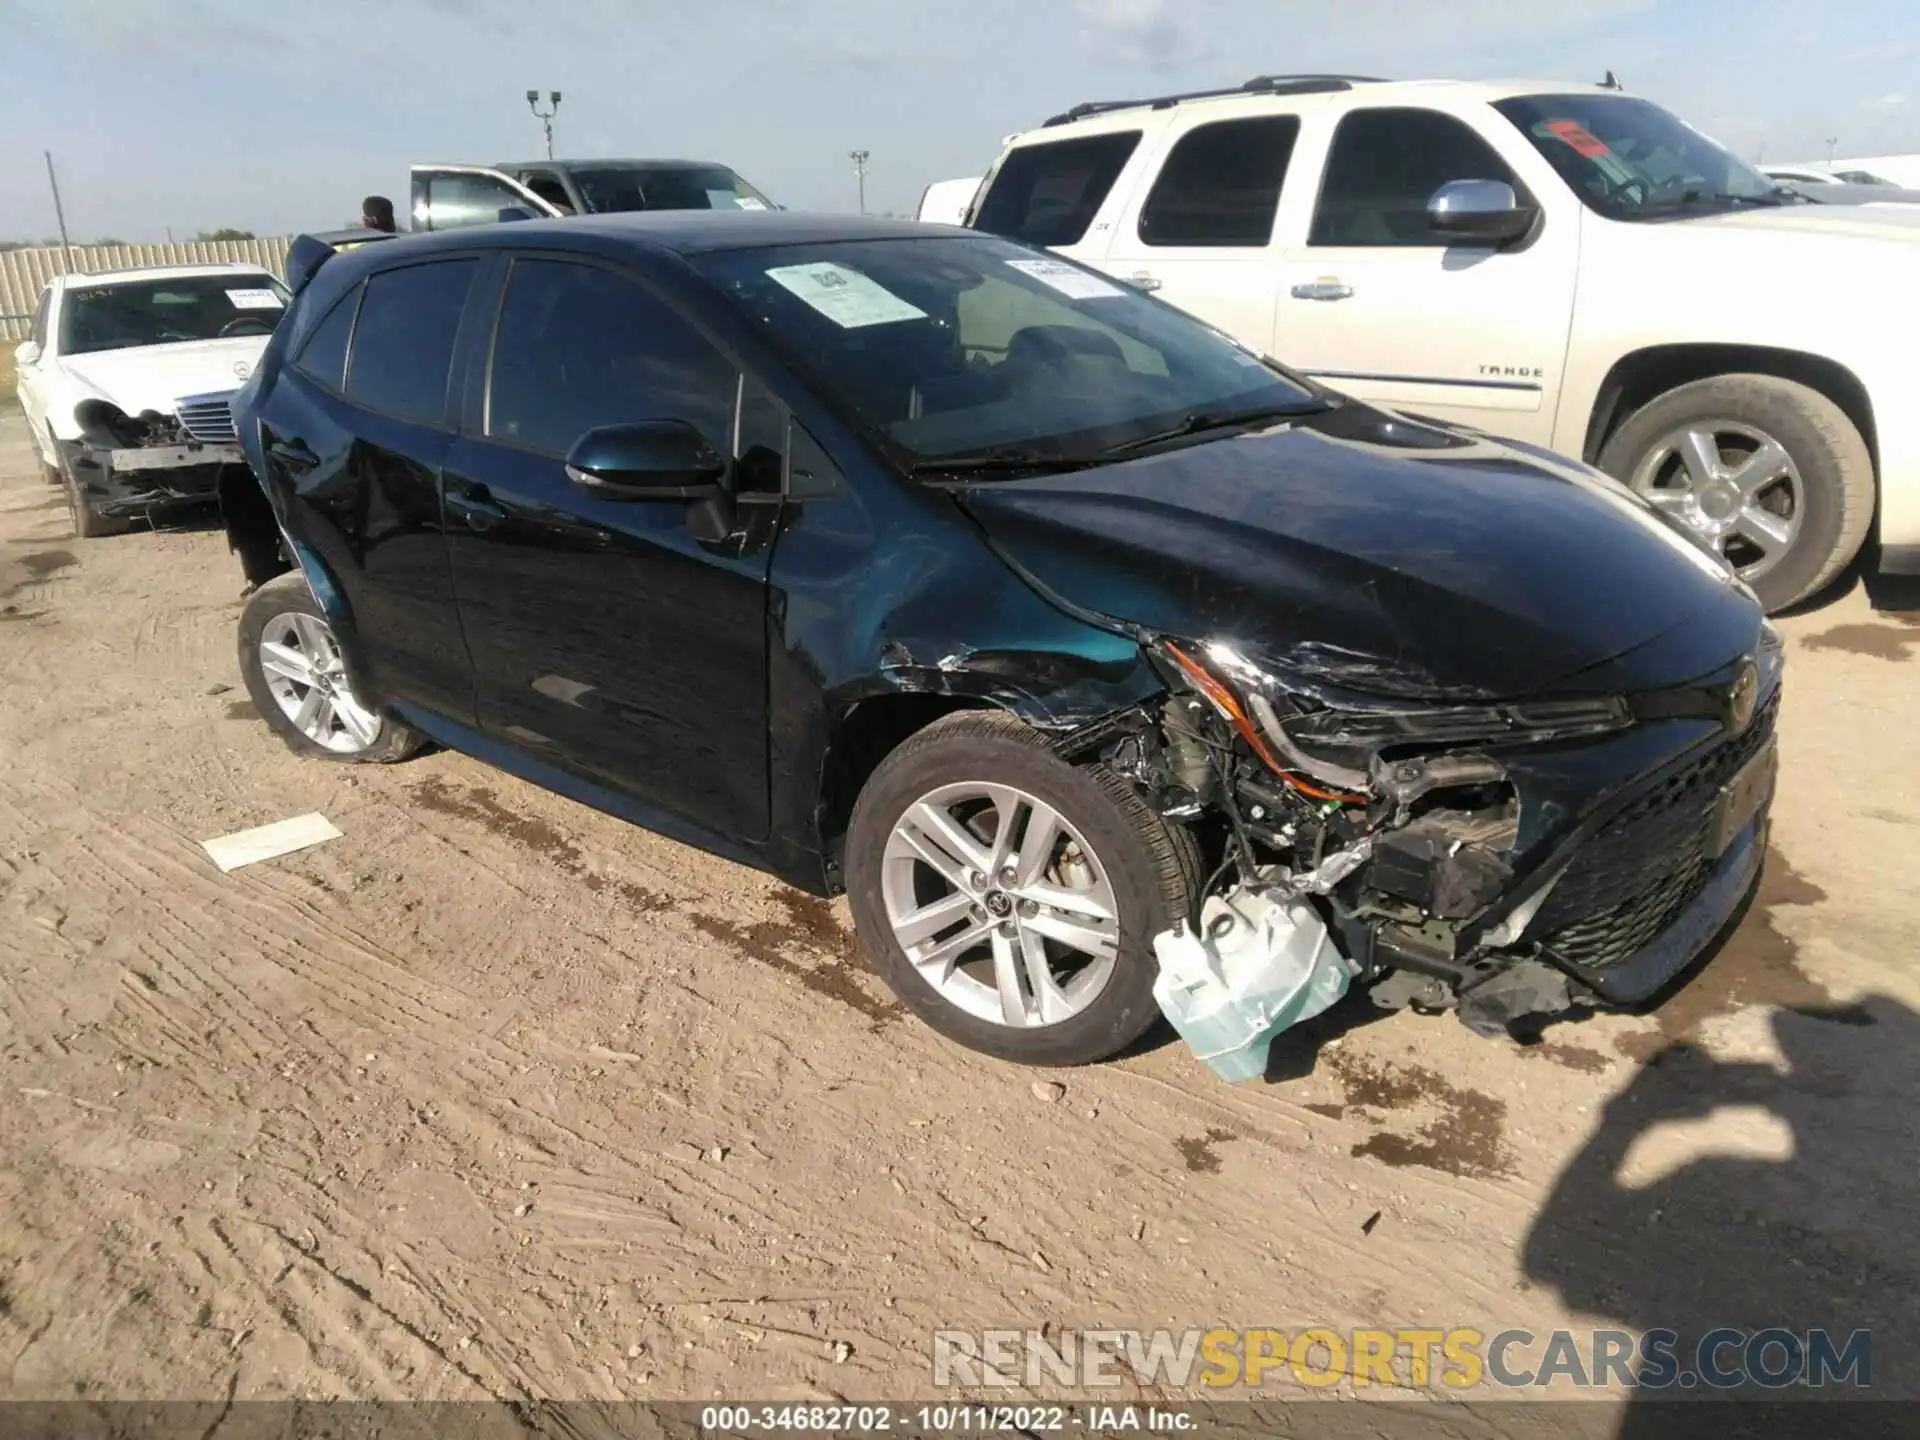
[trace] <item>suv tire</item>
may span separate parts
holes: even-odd
[[[1030,1065],[1070,1066],[1106,1059],[1138,1039],[1160,1016],[1151,991],[1157,973],[1152,938],[1187,915],[1199,885],[1197,848],[1186,830],[1165,823],[1122,778],[1101,765],[1071,765],[1055,755],[1044,736],[1015,718],[998,712],[968,711],[945,717],[908,738],[881,762],[857,798],[848,834],[844,868],[858,935],[872,964],[903,1002],[935,1030],[969,1048]],[[950,907],[951,918],[913,942],[919,963],[909,958],[895,921],[903,916],[935,918],[936,905]],[[1038,824],[1046,826],[1047,852],[1036,860],[1020,859]],[[1089,923],[1105,931],[1094,951],[1079,951],[1066,937],[1084,937]],[[938,868],[924,859],[929,836],[948,835]],[[957,851],[941,816],[965,826]],[[1009,864],[989,876],[996,849]],[[1002,829],[1002,804],[1018,817]],[[1034,964],[1045,965],[1045,980],[1034,984]],[[1006,995],[1009,974],[1018,994]]]
[[[346,680],[336,639],[303,574],[296,570],[261,585],[247,597],[238,626],[238,654],[242,676],[251,701],[269,726],[297,754],[336,762],[392,763],[409,758],[425,746],[424,738],[392,719],[357,703]],[[287,672],[301,668],[290,661],[304,660],[307,675],[318,676],[319,696],[306,708],[316,684],[295,679]]]
[[[1789,607],[1827,586],[1854,559],[1867,535],[1874,507],[1875,483],[1870,453],[1857,428],[1834,402],[1806,385],[1763,374],[1729,374],[1689,383],[1665,393],[1629,416],[1603,446],[1599,467],[1649,498],[1671,494],[1668,504],[1702,525],[1730,525],[1727,512],[1708,516],[1666,486],[1682,475],[1677,438],[1690,434],[1716,435],[1715,447],[1724,457],[1723,474],[1737,471],[1742,454],[1724,449],[1726,438],[1741,449],[1770,438],[1785,451],[1794,473],[1773,482],[1764,503],[1769,510],[1784,506],[1776,522],[1792,526],[1789,540],[1769,563],[1751,562],[1740,568],[1769,614]],[[1736,534],[1713,538],[1711,547],[1736,559],[1752,548]],[[1722,513],[1742,505],[1741,497],[1723,490],[1710,500]]]

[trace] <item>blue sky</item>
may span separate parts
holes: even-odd
[[[53,234],[41,151],[54,150],[73,238],[157,239],[226,224],[271,233],[349,223],[369,191],[404,200],[410,161],[521,159],[542,147],[523,95],[530,86],[563,91],[555,142],[561,155],[674,155],[724,161],[792,208],[853,209],[852,148],[870,150],[869,208],[908,211],[927,182],[983,170],[1004,136],[1078,100],[1236,83],[1257,72],[1334,70],[1397,76],[1531,76],[1595,81],[1611,66],[1632,91],[1658,100],[1751,159],[1821,158],[1832,135],[1842,155],[1920,151],[1920,6],[1904,0],[1051,0],[302,0],[0,0],[0,238]]]

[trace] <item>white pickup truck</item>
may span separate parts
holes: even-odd
[[[1804,599],[1837,577],[1876,530],[1884,569],[1920,571],[1920,378],[1913,356],[1920,315],[1920,209],[1806,204],[1658,106],[1607,87],[1275,76],[1224,91],[1080,105],[1007,142],[968,216],[974,227],[1048,246],[1147,290],[1332,387],[1373,402],[1437,417],[1584,459],[1629,484],[1739,571],[1772,611]]]

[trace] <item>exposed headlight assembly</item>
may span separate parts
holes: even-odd
[[[1265,765],[1295,788],[1316,799],[1363,804],[1372,788],[1370,777],[1374,761],[1386,752],[1565,740],[1610,732],[1632,723],[1628,703],[1617,697],[1501,704],[1330,708],[1299,699],[1280,681],[1225,644],[1212,643],[1187,649],[1163,640],[1161,650],[1236,730]]]

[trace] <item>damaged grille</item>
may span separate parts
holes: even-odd
[[[233,443],[236,438],[236,431],[230,407],[233,391],[219,394],[182,398],[177,405],[177,413],[181,426],[193,440],[203,443]]]
[[[1656,783],[1627,804],[1578,850],[1569,868],[1544,903],[1533,927],[1550,950],[1569,963],[1600,970],[1635,955],[1675,921],[1707,884],[1716,863],[1707,853],[1717,793],[1768,743],[1776,723],[1779,694],[1777,690],[1744,731]]]

